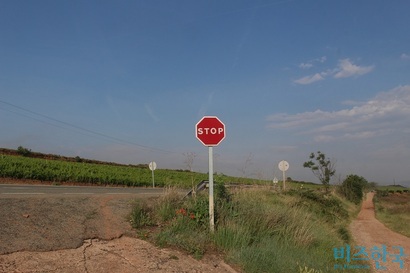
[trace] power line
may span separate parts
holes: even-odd
[[[78,131],[83,132],[94,135],[107,140],[113,141],[117,143],[130,145],[153,151],[156,151],[164,153],[173,153],[175,152],[157,148],[143,145],[125,140],[92,130],[70,123],[56,119],[52,117],[39,113],[33,111],[16,105],[2,100],[0,100],[0,103],[7,105],[33,115],[55,122],[56,124],[45,121],[26,114],[21,113],[6,109],[3,108],[3,110],[31,119],[56,127],[68,130],[74,128],[78,134]],[[57,125],[61,123],[63,125]],[[86,135],[89,136],[91,135]]]

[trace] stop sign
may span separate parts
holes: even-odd
[[[225,137],[225,125],[215,116],[204,116],[196,125],[195,130],[196,128],[196,138],[206,146],[217,146]]]

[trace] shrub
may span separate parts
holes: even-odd
[[[294,192],[302,198],[298,201],[296,203],[297,206],[308,206],[317,213],[323,216],[326,221],[331,222],[335,222],[339,219],[346,219],[348,216],[348,212],[343,206],[342,202],[334,196],[311,190],[304,191],[296,191]]]
[[[339,188],[339,192],[348,200],[356,204],[360,203],[363,198],[363,191],[368,183],[366,179],[360,176],[356,175],[348,175]]]
[[[388,190],[377,190],[376,193],[376,197],[387,197],[389,194]]]
[[[28,149],[21,146],[20,145],[17,149],[17,153],[23,156],[27,156],[26,157],[30,155],[32,153],[31,150]]]

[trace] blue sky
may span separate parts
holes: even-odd
[[[356,174],[381,184],[410,182],[410,33],[409,0],[383,1],[376,0],[344,1],[128,1],[42,1],[0,1],[0,147],[15,148],[21,145],[35,151],[134,164],[156,161],[159,168],[187,169],[185,153],[196,153],[192,169],[207,172],[208,149],[195,138],[195,124],[205,115],[216,115],[226,124],[227,137],[215,150],[215,171],[231,175],[242,175],[270,179],[281,176],[276,164],[285,159],[291,164],[287,175],[296,180],[318,181],[303,165],[311,152],[321,151],[337,163],[335,182],[342,180],[349,174]]]

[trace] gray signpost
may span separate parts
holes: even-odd
[[[215,229],[214,212],[214,193],[213,172],[214,174],[213,165],[213,147],[218,145],[225,137],[225,127],[224,123],[219,120],[216,116],[205,116],[196,124],[195,128],[196,132],[195,133],[198,140],[203,144],[208,147],[209,157],[209,172],[208,170],[209,178],[209,207],[210,225],[210,229],[213,233]]]

